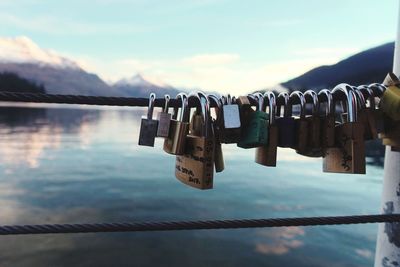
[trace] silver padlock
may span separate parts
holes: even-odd
[[[152,119],[154,107],[154,103],[156,96],[154,93],[151,93],[149,99],[149,103],[147,117],[141,119],[141,124],[139,136],[139,140],[138,144],[142,146],[149,146],[154,147],[154,143],[157,132],[158,126],[158,121]]]
[[[227,129],[231,129],[240,128],[241,126],[240,116],[239,107],[237,104],[233,104],[231,98],[231,97],[228,93],[227,100],[227,104],[223,105],[223,112],[224,128]]]
[[[223,143],[236,143],[240,140],[241,132],[241,120],[240,116],[239,105],[233,102],[230,95],[225,98],[221,98],[222,106],[222,121],[218,123],[221,125],[220,130],[220,141]]]
[[[159,119],[157,133],[157,137],[161,137],[166,138],[169,136],[169,133],[171,118],[172,117],[170,113],[168,113],[169,103],[170,97],[167,93],[164,97],[165,98],[165,102],[164,106],[163,111],[159,113]]]

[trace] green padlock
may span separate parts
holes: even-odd
[[[249,114],[249,118],[247,123],[243,125],[242,134],[240,140],[237,144],[238,147],[245,148],[253,148],[268,145],[268,133],[269,117],[267,113],[263,111],[264,109],[264,99],[262,93],[256,93],[253,95],[249,95],[249,97],[256,99],[258,104],[257,109]]]

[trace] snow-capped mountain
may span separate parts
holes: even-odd
[[[143,78],[142,74],[137,74],[129,78],[125,78],[120,80],[116,82],[113,86],[116,90],[129,95],[130,92],[135,92],[136,96],[145,97],[149,96],[150,92],[155,92],[157,95],[157,97],[161,97],[165,94],[170,94],[168,95],[174,96],[178,93],[177,89],[167,85],[160,85],[152,83]]]
[[[129,78],[124,78],[118,81],[113,85],[118,86],[125,86],[129,85],[134,86],[142,85],[143,86],[153,86],[155,85],[144,79],[144,78],[141,74],[137,74]]]
[[[62,56],[51,50],[43,49],[27,37],[4,38],[0,37],[0,72],[10,72],[18,74],[21,77],[44,85],[47,93],[56,94],[65,94],[109,96],[118,96],[147,97],[151,92],[155,92],[159,97],[166,93],[175,95],[178,91],[172,87],[156,85],[146,80],[139,74],[127,79],[123,79],[111,86],[105,82],[97,75],[86,71],[74,61],[66,57]]]
[[[54,67],[67,68],[73,68],[80,69],[77,63],[65,57],[59,55],[53,51],[40,48],[39,46],[30,39],[24,36],[12,38],[0,38],[0,62],[7,63],[30,63],[42,65],[49,65]]]

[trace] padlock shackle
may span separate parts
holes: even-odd
[[[180,99],[181,101],[181,110],[180,117],[178,120],[178,121],[185,122],[189,122],[188,105],[188,97],[186,93],[180,92],[182,93],[177,94],[176,99]],[[177,106],[174,110],[173,118],[176,119],[177,119],[178,111],[179,108]]]
[[[284,107],[284,112],[283,117],[287,118],[290,117],[291,117],[292,113],[291,105],[289,105],[289,102],[290,98],[289,94],[285,92],[281,92],[278,96],[277,101],[278,105],[275,107],[277,107],[276,114],[278,116],[280,116],[281,107],[282,105],[278,103],[282,103],[281,99],[283,99]]]
[[[377,83],[373,83],[369,85],[368,84],[368,88],[370,88],[373,92],[376,97],[381,97],[385,91],[387,87],[385,85]]]
[[[352,87],[356,95],[358,102],[360,110],[361,109],[365,109],[366,107],[366,100],[364,95],[361,90],[362,88],[366,88],[368,87],[362,85],[357,87]]]
[[[257,105],[256,110],[259,111],[263,111],[264,109],[264,99],[262,93],[256,92],[258,93],[249,94],[248,96],[253,99],[257,102]]]
[[[341,95],[346,99],[346,103],[348,116],[347,115],[348,122],[356,122],[357,120],[357,108],[358,110],[357,99],[355,93],[350,85],[343,83],[338,85],[332,90],[332,94],[335,95]]]
[[[210,105],[214,105],[214,108],[217,109],[216,114],[218,120],[218,116],[219,117],[221,113],[222,105],[220,100],[216,95],[212,94],[208,94],[207,96],[208,100],[211,104],[212,101],[214,103]],[[211,117],[211,114],[210,115]]]
[[[325,102],[327,103],[326,108],[326,116],[331,115],[335,116],[335,102],[334,104],[332,93],[327,89],[322,89],[318,94],[319,98],[321,98],[321,102]],[[326,101],[322,101],[325,97]]]
[[[163,112],[167,113],[168,112],[170,97],[168,94],[165,94],[164,97],[165,102],[164,105]]]
[[[315,91],[311,90],[308,90],[304,93],[304,97],[307,105],[307,103],[312,103],[312,115],[318,115],[319,111],[319,102],[318,95]]]
[[[232,98],[230,94],[227,94],[226,101],[227,104],[230,105],[232,104]]]
[[[290,95],[289,101],[290,99],[290,104],[293,105],[292,103],[296,103],[295,101],[296,97],[299,101],[300,107],[300,118],[305,118],[305,103],[306,103],[304,95],[299,91],[293,91]]]
[[[215,105],[213,106],[218,109],[218,111],[221,109],[222,105],[220,99],[214,94],[208,94],[207,97],[210,103],[211,101],[215,104],[211,104],[211,105]]]
[[[210,135],[212,132],[212,128],[210,114],[210,104],[206,94],[205,94],[202,92],[198,92],[197,94],[200,101],[201,109],[203,115],[204,121],[203,134],[206,138],[210,137]]]
[[[200,111],[202,115],[204,120],[203,131],[202,135],[206,137],[209,137],[211,129],[210,118],[210,106],[209,101],[207,95],[201,92],[191,92],[189,95],[188,99],[189,103],[191,99],[194,98],[197,100],[200,106]]]
[[[269,124],[272,125],[275,123],[276,106],[276,102],[275,95],[273,92],[265,92],[263,96],[264,102],[266,102],[265,100],[269,101],[268,102],[269,110]]]
[[[149,102],[147,115],[147,119],[152,120],[153,115],[154,107],[156,96],[156,94],[155,93],[151,93],[149,97]]]
[[[374,109],[376,108],[374,92],[373,91],[370,87],[371,86],[364,86],[366,87],[362,87],[360,90],[363,94],[365,98],[368,98],[369,102],[369,107],[370,109]]]

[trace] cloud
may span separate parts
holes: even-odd
[[[302,51],[297,50],[292,52],[294,56],[285,61],[258,62],[248,61],[237,53],[200,53],[180,58],[170,58],[150,59],[135,57],[111,60],[92,57],[84,54],[70,54],[63,52],[58,52],[42,49],[25,36],[17,38],[0,38],[0,47],[3,47],[0,57],[10,58],[10,54],[19,60],[30,58],[47,63],[75,65],[94,73],[99,74],[105,81],[114,82],[125,77],[130,77],[139,73],[151,82],[160,85],[168,84],[179,88],[218,91],[222,93],[243,94],[256,90],[270,88],[279,83],[302,74],[307,71],[317,66],[336,63],[342,54],[333,52],[337,50],[343,53],[356,50],[351,48],[312,48]]]
[[[29,31],[49,34],[54,35],[89,35],[96,34],[119,35],[151,31],[152,27],[140,25],[135,25],[131,23],[97,23],[99,22],[91,23],[85,22],[74,19],[63,19],[43,14],[39,16],[27,17],[22,18],[17,16],[5,13],[0,13],[0,22],[3,26],[7,25],[10,27],[14,27]]]
[[[158,84],[169,84],[176,87],[183,88],[200,88],[204,90],[213,90],[225,93],[243,94],[255,90],[270,88],[279,83],[302,74],[307,71],[317,66],[336,63],[341,56],[326,54],[319,56],[303,56],[294,57],[288,60],[262,63],[253,63],[248,61],[238,54],[232,53],[202,53],[187,57],[175,59],[157,59],[129,58],[110,61],[93,60],[87,57],[84,64],[82,60],[79,60],[80,56],[75,57],[80,66],[88,66],[92,72],[99,73],[101,77],[109,81],[115,81],[123,77],[132,76],[136,73],[141,73],[148,79]]]
[[[295,249],[303,246],[305,244],[300,240],[296,239],[297,237],[304,236],[306,232],[302,228],[298,227],[288,227],[284,228],[276,229],[260,230],[258,233],[259,236],[265,238],[264,242],[257,241],[255,245],[255,251],[261,254],[265,254],[267,255],[271,254],[276,255],[282,255],[288,253],[291,249]]]
[[[337,59],[338,57],[342,57],[353,54],[359,51],[361,49],[354,47],[313,47],[315,48],[311,48],[299,50],[295,49],[291,49],[292,53],[290,53],[294,56],[307,57],[322,57],[331,59],[330,62],[333,59]]]
[[[206,54],[196,55],[191,57],[185,58],[181,61],[185,64],[195,66],[210,66],[231,64],[239,60],[240,56],[238,54],[234,54],[223,53],[219,54]]]
[[[373,252],[367,249],[355,249],[356,254],[364,258],[368,259],[372,258],[373,254]]]

